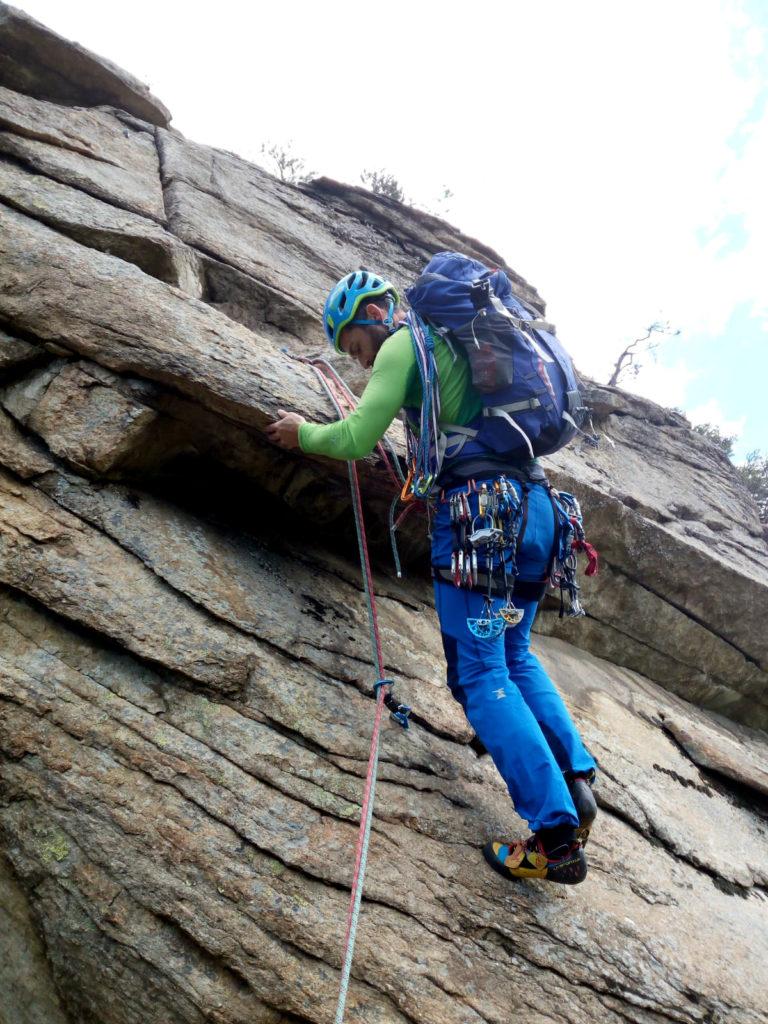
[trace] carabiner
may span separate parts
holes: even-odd
[[[413,480],[415,467],[412,466],[409,471],[402,489],[401,491],[400,500],[405,503],[414,500],[415,496],[413,489]]]

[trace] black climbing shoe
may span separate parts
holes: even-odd
[[[510,880],[530,878],[541,879],[563,884],[578,884],[584,880],[588,870],[586,856],[579,841],[568,842],[547,853],[540,838],[535,833],[526,840],[518,840],[510,843],[490,842],[483,847],[483,854],[487,862],[497,873]]]
[[[567,780],[567,784],[579,818],[579,826],[576,832],[576,838],[582,846],[586,845],[593,824],[597,813],[597,805],[592,791],[591,784],[594,777],[594,771],[586,775],[577,775]]]

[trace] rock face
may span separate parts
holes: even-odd
[[[333,1019],[354,850],[373,715],[373,669],[343,465],[275,450],[263,430],[280,406],[319,420],[333,415],[310,367],[290,358],[324,346],[316,313],[328,286],[350,266],[375,265],[403,286],[434,250],[456,247],[502,267],[501,257],[434,218],[324,179],[296,189],[233,156],[189,142],[168,128],[168,112],[125,74],[0,4],[0,838],[0,1023],[5,1024],[295,1024]],[[346,1020],[363,1024],[504,1024],[508,1021],[767,1024],[763,973],[768,954],[768,700],[766,696],[768,557],[755,511],[725,460],[674,413],[610,388],[589,389],[601,448],[572,447],[549,461],[554,481],[579,495],[604,565],[600,577],[585,583],[586,621],[560,620],[555,607],[541,612],[536,649],[563,693],[599,763],[600,817],[589,846],[590,877],[573,892],[506,883],[486,869],[477,847],[493,836],[524,833],[502,784],[447,689],[426,571],[423,523],[402,528],[409,579],[394,581],[384,547],[391,484],[375,456],[362,465],[387,672],[415,712],[412,730],[385,727],[367,882]],[[533,288],[513,274],[529,303],[545,308]]]
[[[596,423],[607,438],[598,451],[568,448],[551,458],[552,478],[564,489],[578,492],[603,558],[603,571],[598,583],[583,582],[590,621],[577,623],[542,615],[539,628],[584,646],[602,656],[638,670],[687,699],[763,729],[768,727],[768,634],[763,623],[768,600],[768,549],[751,499],[742,490],[729,461],[675,413],[609,388],[593,388],[589,397]]]
[[[3,1006],[0,1010],[0,1019],[13,1021],[17,1024],[67,1024],[53,981],[43,945],[35,929],[26,898],[3,857],[0,861],[0,992],[3,998]]]
[[[24,13],[4,3],[0,3],[0,84],[29,95],[62,104],[88,106],[113,105],[153,124],[167,126],[171,114],[140,82],[110,62],[57,35]]]

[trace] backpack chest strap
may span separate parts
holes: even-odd
[[[483,407],[483,416],[502,416],[505,414],[513,414],[519,412],[536,409],[540,407],[541,403],[539,399],[534,397],[530,399],[508,404]]]

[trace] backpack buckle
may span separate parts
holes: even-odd
[[[475,309],[479,310],[490,304],[491,294],[491,284],[489,278],[480,278],[471,283],[470,288],[470,297]]]

